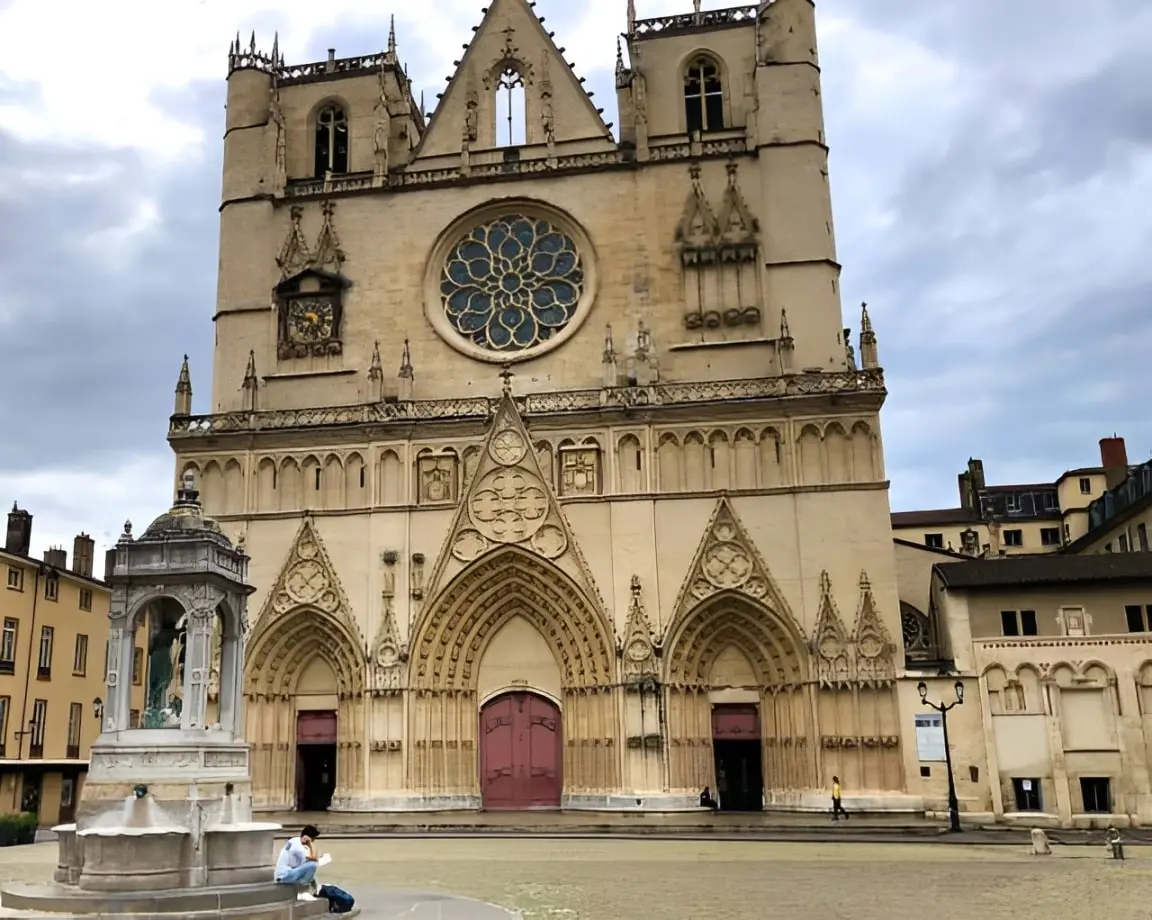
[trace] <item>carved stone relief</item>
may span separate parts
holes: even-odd
[[[826,571],[821,573],[819,614],[811,645],[817,666],[817,678],[823,686],[842,686],[853,679],[852,651],[848,635],[832,595],[830,577]]]
[[[375,687],[379,690],[394,690],[400,688],[403,680],[404,664],[407,658],[407,649],[401,642],[394,609],[393,598],[386,594],[383,598],[383,617],[374,646],[372,662]]]
[[[445,453],[420,456],[417,461],[417,472],[419,493],[418,500],[420,504],[438,504],[455,503],[458,498],[459,460],[455,453]]]
[[[642,586],[638,576],[633,575],[631,581],[631,596],[629,610],[622,641],[620,646],[623,678],[627,684],[647,677],[655,676],[658,672],[657,647],[650,624],[642,600]]]
[[[601,482],[600,451],[598,447],[585,446],[560,448],[561,464],[561,494],[566,496],[575,495],[599,495]]]

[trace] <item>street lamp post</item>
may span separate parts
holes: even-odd
[[[949,703],[935,703],[927,700],[928,688],[925,682],[919,682],[917,687],[922,703],[942,715],[942,727],[948,786],[949,832],[959,832],[961,828],[959,818],[959,809],[948,733],[947,714],[954,707],[964,703],[964,683],[958,679],[954,685],[956,700]]]

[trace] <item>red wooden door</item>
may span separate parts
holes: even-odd
[[[480,773],[482,801],[484,809],[518,809],[559,807],[562,793],[562,752],[561,715],[558,707],[549,700],[529,692],[517,692],[498,697],[484,706],[480,715]]]

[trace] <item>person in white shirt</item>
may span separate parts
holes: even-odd
[[[320,833],[316,826],[308,825],[301,830],[300,836],[289,839],[282,849],[278,858],[274,877],[276,882],[301,886],[311,886],[318,867],[318,860],[314,844]]]

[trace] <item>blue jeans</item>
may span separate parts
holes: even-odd
[[[287,870],[282,876],[276,879],[277,882],[287,884],[296,884],[300,885],[310,883],[313,879],[317,870],[317,862],[313,861],[307,861],[301,865],[292,869]]]

